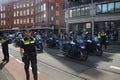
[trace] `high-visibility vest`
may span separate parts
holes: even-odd
[[[106,36],[106,33],[101,33],[101,36]]]
[[[22,40],[24,44],[25,45],[34,44],[35,42],[35,40],[33,39],[28,40],[22,39]]]
[[[99,32],[97,37],[98,37],[99,40],[101,38],[101,34]]]

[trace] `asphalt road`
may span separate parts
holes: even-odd
[[[44,50],[43,52],[39,52],[37,57],[38,61],[38,71],[42,74],[46,76],[48,80],[108,80],[116,80],[120,79],[119,75],[120,73],[120,55],[119,49],[118,48],[117,50],[118,46],[108,47],[108,50],[105,50],[104,55],[100,57],[96,56],[89,56],[88,60],[86,61],[81,61],[68,58],[65,58],[61,53],[59,49],[54,49],[46,48],[44,45]],[[12,56],[20,60],[21,60],[20,54],[19,52],[19,48],[17,48],[12,44],[10,44],[9,47],[9,51]],[[110,77],[105,77],[108,76]]]

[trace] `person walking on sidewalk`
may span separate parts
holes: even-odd
[[[31,31],[30,30],[26,30],[25,32],[25,36],[26,35],[24,39],[22,39],[20,47],[20,53],[22,57],[22,61],[24,62],[24,67],[26,75],[26,80],[30,80],[29,67],[31,61],[31,65],[33,74],[34,80],[38,80],[37,77],[38,79],[37,72],[37,60],[36,55],[37,57],[36,50],[35,41],[33,37],[31,35]]]
[[[10,62],[9,61],[9,52],[8,48],[9,40],[7,38],[7,33],[3,33],[2,37],[0,41],[2,47],[2,51],[4,56],[4,59],[2,61]]]

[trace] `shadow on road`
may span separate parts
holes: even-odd
[[[69,58],[67,58],[63,56],[59,56],[59,55],[63,55],[62,54],[59,49],[55,49],[47,48],[45,47],[44,49],[46,52],[57,60],[59,61],[66,66],[73,70],[79,74],[82,73],[87,70],[91,68],[96,68],[98,66],[99,62],[111,62],[113,59],[110,57],[113,55],[109,54],[103,54],[103,56],[89,56],[87,61],[81,61]],[[99,76],[101,74],[97,73],[99,74],[95,74]],[[87,67],[86,69],[82,67],[84,67],[84,66]],[[80,64],[83,65],[83,66],[80,66]]]
[[[108,47],[105,51],[104,49],[105,52],[114,53],[120,53],[120,45],[108,45]]]
[[[0,69],[4,69],[3,68],[7,63],[8,62],[4,62],[4,61],[0,63]]]

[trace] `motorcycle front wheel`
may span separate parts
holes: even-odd
[[[103,52],[103,50],[99,48],[96,48],[96,55],[98,56],[102,56]]]
[[[88,57],[87,51],[83,50],[85,51],[79,51],[80,55],[79,56],[80,60],[85,61],[89,58]]]

